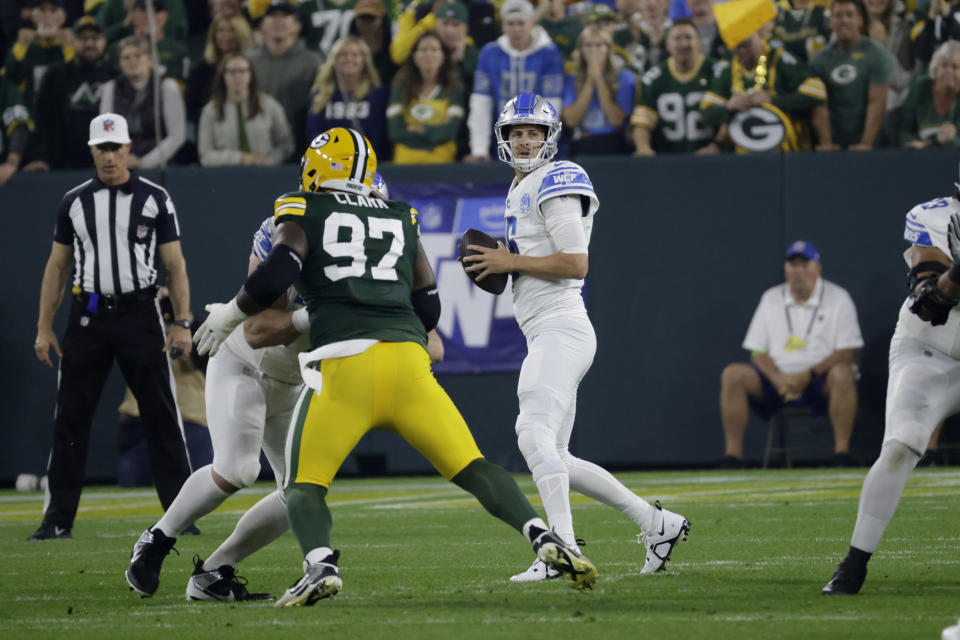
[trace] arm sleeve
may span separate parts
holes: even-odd
[[[183,98],[175,81],[168,78],[161,81],[161,90],[163,94],[163,118],[166,131],[166,136],[161,140],[160,144],[141,158],[142,168],[149,169],[159,167],[162,161],[167,162],[171,159],[183,144],[186,138],[186,116]]]
[[[812,72],[808,67],[784,50],[781,55],[778,66],[782,80],[782,89],[771,100],[773,105],[788,112],[809,110],[818,104],[825,102],[826,98],[826,87],[823,81]]]
[[[726,103],[730,96],[731,73],[729,63],[716,63],[714,67],[714,71],[709,90],[705,92],[700,104],[701,120],[704,125],[712,127],[717,127],[727,122],[728,118]]]
[[[390,99],[386,113],[387,119],[387,129],[388,137],[393,144],[400,144],[409,145],[413,136],[408,130],[406,126],[403,110],[402,99],[402,86],[398,83],[394,83],[391,89]]]
[[[634,102],[630,123],[633,126],[641,126],[652,131],[656,127],[659,117],[654,101],[653,82],[659,76],[661,72],[659,67],[654,67],[644,75],[640,81],[636,83]]]
[[[582,206],[579,197],[565,195],[550,198],[540,204],[540,209],[544,219],[547,232],[559,252],[573,254],[588,254],[588,243],[582,222]]]
[[[482,94],[474,92],[470,97],[470,102],[468,120],[468,126],[470,142],[470,154],[478,156],[485,156],[489,155],[492,120],[493,100],[492,96]]]
[[[419,37],[427,31],[435,29],[436,25],[436,16],[431,12],[418,22],[415,16],[415,8],[411,8],[399,15],[397,19],[397,32],[390,44],[390,57],[395,64],[400,65],[407,59],[414,44]]]

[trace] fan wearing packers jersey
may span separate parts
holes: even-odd
[[[666,45],[670,57],[647,72],[638,85],[631,122],[634,127],[633,136],[636,147],[635,155],[648,156],[660,153],[717,152],[717,147],[711,143],[715,133],[714,128],[702,126],[700,119],[700,103],[715,73],[715,66],[721,63],[700,54],[700,37],[696,27],[690,19],[677,19],[666,34]]]
[[[521,94],[508,102],[494,127],[500,159],[513,167],[516,173],[508,193],[505,212],[507,247],[501,244],[494,250],[470,244],[479,254],[463,258],[467,271],[478,273],[478,280],[492,273],[513,273],[514,312],[527,341],[528,353],[522,365],[518,385],[519,411],[516,427],[519,448],[531,472],[552,527],[566,544],[576,547],[569,496],[570,488],[622,511],[640,527],[645,542],[646,556],[642,574],[662,570],[674,546],[686,535],[690,524],[684,517],[645,502],[599,466],[571,455],[568,448],[575,416],[577,387],[592,363],[597,341],[580,292],[588,267],[587,247],[599,202],[587,173],[577,164],[565,161],[552,162],[562,127],[555,109],[541,95]],[[510,578],[516,582],[536,581],[558,577],[539,559],[527,571]]]
[[[723,146],[732,146],[739,153],[774,151],[792,151],[810,148],[809,115],[812,108],[826,101],[826,86],[803,62],[782,48],[772,49],[759,33],[776,12],[771,0],[733,0],[715,7],[720,33],[734,54],[715,77],[701,104],[702,120],[708,126],[725,126],[715,140]]]
[[[294,282],[308,309],[311,352],[300,355],[301,373],[306,386],[296,405],[287,438],[285,492],[289,522],[305,556],[305,573],[277,602],[277,606],[309,605],[340,592],[342,584],[337,563],[339,552],[331,549],[332,518],[324,497],[343,461],[369,429],[380,428],[396,432],[429,460],[444,477],[473,494],[489,512],[516,528],[531,542],[538,557],[566,575],[572,587],[590,588],[598,576],[592,563],[550,531],[506,471],[484,459],[461,415],[431,374],[425,333],[436,326],[441,309],[433,273],[419,239],[417,212],[404,202],[378,199],[371,189],[377,158],[366,138],[352,129],[333,128],[314,138],[302,159],[301,191],[282,195],[275,204],[276,231],[270,253],[229,303],[208,305],[210,314],[198,331],[198,353],[214,353],[237,325],[268,307]]]

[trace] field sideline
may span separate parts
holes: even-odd
[[[518,534],[484,513],[471,497],[437,477],[391,478],[337,481],[331,492],[335,546],[340,549],[344,588],[339,596],[305,609],[277,610],[269,602],[231,605],[186,602],[183,593],[193,554],[207,555],[230,531],[242,511],[272,489],[265,483],[244,491],[198,523],[204,535],[178,539],[179,554],[168,557],[157,596],[143,601],[128,590],[123,575],[136,536],[158,516],[159,504],[152,490],[99,487],[84,492],[73,540],[26,543],[39,521],[42,495],[0,491],[0,626],[4,638],[217,638],[320,637],[413,639],[418,638],[618,638],[683,639],[816,638],[939,638],[941,629],[956,622],[960,608],[960,469],[922,469],[912,474],[899,509],[871,563],[865,590],[854,598],[827,598],[818,594],[848,546],[865,469],[721,472],[650,472],[617,474],[633,490],[692,520],[691,538],[677,548],[665,574],[640,576],[644,550],[636,544],[636,527],[617,512],[580,496],[573,499],[577,533],[589,542],[583,551],[599,566],[600,580],[592,593],[578,593],[557,582],[520,585],[507,583],[508,576],[529,566],[533,554]],[[253,590],[278,594],[302,574],[300,551],[290,533],[239,567]],[[523,489],[539,507],[535,488],[526,476],[517,477]]]

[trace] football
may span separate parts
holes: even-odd
[[[480,253],[474,250],[467,249],[468,244],[494,248],[498,246],[497,240],[482,231],[471,228],[464,232],[458,245],[459,255],[462,267],[466,268],[469,264],[462,261],[464,257]],[[489,274],[479,281],[475,279],[479,272],[465,272],[474,284],[483,290],[496,295],[500,294],[505,290],[508,279],[508,273]]]

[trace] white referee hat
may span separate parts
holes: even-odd
[[[128,125],[126,119],[121,115],[114,113],[104,113],[94,118],[90,124],[89,138],[88,145],[93,146],[106,143],[126,144],[131,142],[128,131]]]

